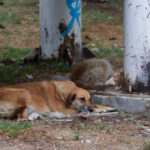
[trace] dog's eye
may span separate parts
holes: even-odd
[[[79,99],[84,102],[87,100],[85,99],[87,98],[83,97]]]

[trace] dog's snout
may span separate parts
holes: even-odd
[[[93,108],[90,106],[88,106],[88,110],[89,112],[93,112]]]
[[[82,106],[79,108],[79,112],[92,112],[93,110],[91,106]]]

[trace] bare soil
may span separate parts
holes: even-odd
[[[43,150],[142,150],[144,143],[150,142],[150,121],[146,116],[144,120],[141,116],[128,115],[121,113],[116,116],[94,118],[92,119],[82,119],[71,122],[54,122],[41,120],[32,122],[32,128],[24,131],[20,131],[20,135],[16,138],[9,137],[8,133],[0,132],[0,146],[2,150]]]

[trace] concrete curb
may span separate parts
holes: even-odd
[[[105,93],[105,95],[95,95],[94,94],[92,103],[95,104],[100,104],[105,106],[109,106],[115,108],[115,109],[120,111],[120,110],[130,113],[140,113],[147,112],[149,110],[150,112],[150,96],[140,96],[136,95],[138,96],[124,95],[120,94],[112,95]]]

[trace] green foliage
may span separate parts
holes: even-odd
[[[87,125],[83,123],[79,123],[80,130],[81,129],[86,129],[87,127]]]
[[[9,134],[10,137],[17,138],[19,136],[20,132],[15,130],[14,131],[10,131]]]
[[[20,24],[23,19],[24,19],[20,12],[17,10],[13,10],[9,9],[11,10],[6,10],[5,8],[1,8],[0,11],[0,22],[6,24]]]
[[[77,142],[80,138],[80,134],[79,131],[73,131],[74,137],[74,138]]]
[[[114,48],[110,49],[108,48],[104,49],[98,48],[101,49],[97,52],[95,52],[93,53],[99,57],[103,58],[104,56],[104,58],[110,56],[116,57],[120,57],[123,58],[123,50],[120,49],[122,48]]]
[[[148,143],[144,142],[143,146],[143,150],[150,150],[150,142]]]
[[[99,21],[110,22],[114,20],[113,17],[109,14],[105,12],[103,12],[96,10],[90,10],[86,11],[83,11],[82,19],[84,24],[84,21],[93,20]]]
[[[13,33],[6,29],[4,29],[0,32],[6,35],[12,35]]]
[[[102,131],[107,129],[107,125],[106,124],[102,124],[99,126],[99,130]]]
[[[31,124],[27,122],[25,123],[14,123],[16,124],[12,123],[11,123],[4,121],[5,122],[0,122],[0,132],[4,131],[2,132],[7,131],[20,130],[24,130],[30,128],[31,128]]]
[[[2,2],[7,3],[18,3],[22,0],[2,0]]]
[[[0,60],[2,60],[8,58],[16,60],[20,60],[24,58],[24,56],[32,49],[28,48],[20,48],[6,47],[0,47]]]

